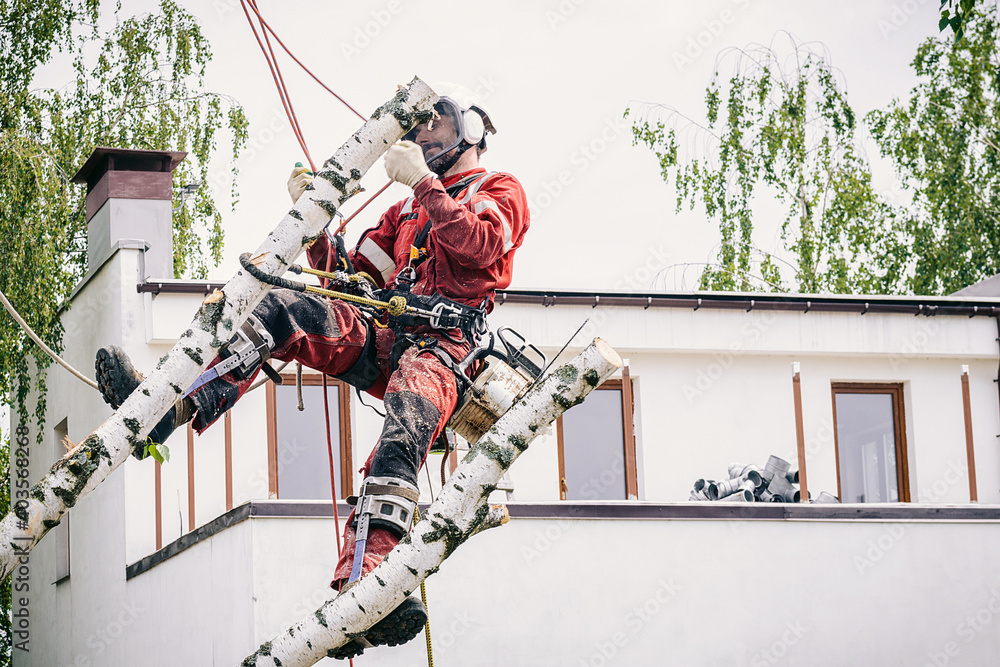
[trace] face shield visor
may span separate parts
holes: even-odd
[[[446,97],[441,97],[434,107],[436,117],[427,122],[417,126],[404,135],[403,140],[413,141],[422,147],[425,161],[430,169],[440,174],[447,170],[458,158],[463,151],[455,151],[463,142],[465,131],[462,110],[454,101]],[[444,158],[452,151],[456,152],[451,156]]]

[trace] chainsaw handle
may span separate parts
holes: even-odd
[[[530,375],[537,379],[546,365],[547,359],[544,353],[533,344],[529,342],[518,332],[508,327],[502,327],[496,332],[506,351],[509,364],[515,367],[520,367]],[[537,363],[525,354],[525,350],[533,352],[541,362]],[[516,338],[519,346],[507,340],[505,334]]]

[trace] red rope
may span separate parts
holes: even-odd
[[[312,170],[315,174],[316,169],[298,123],[297,118],[280,74],[280,69],[273,55],[273,51],[269,49],[269,43],[265,47],[266,33],[261,27],[261,33],[264,33],[265,41],[261,38],[247,8],[247,0],[241,0],[241,5],[256,40],[267,62],[276,86],[287,117],[295,135]],[[252,6],[255,0],[249,0]],[[254,12],[257,13],[255,6]]]
[[[343,552],[340,534],[340,525],[334,463],[331,430],[328,396],[328,390],[327,375],[322,373],[324,410],[325,415],[329,462],[330,466],[331,488],[333,510],[335,521],[335,532],[338,555],[338,564]],[[354,666],[353,658],[349,658],[349,663],[350,667]]]
[[[392,185],[393,181],[391,180],[386,184],[363,203],[358,209],[345,219],[343,221],[338,228],[334,236],[341,233],[349,222],[375,199],[383,193],[388,187]]]
[[[267,22],[263,18],[257,8],[255,0],[249,0],[251,8],[253,9],[261,24],[275,39],[286,53],[311,77],[322,87],[330,93],[363,121],[369,120],[360,113],[343,98],[330,88],[322,81],[297,58],[288,48]]]
[[[255,0],[241,0],[241,5],[260,48],[270,69],[288,120],[313,173],[317,171],[307,146],[279,66],[268,35],[270,33],[289,57],[320,85],[362,120],[368,120],[344,99],[322,81],[297,58],[284,43],[267,21],[262,16]],[[348,223],[391,185],[391,180],[368,199],[353,213],[341,223],[335,235],[342,233]],[[259,34],[247,6],[253,11],[260,24],[261,29]]]

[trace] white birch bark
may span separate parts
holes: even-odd
[[[0,582],[15,568],[19,557],[27,553],[61,518],[64,512],[89,493],[129,456],[134,444],[144,442],[148,433],[215,356],[221,345],[230,338],[270,288],[240,270],[222,289],[205,299],[191,326],[134,393],[106,422],[70,451],[31,489],[29,498],[0,521]],[[359,181],[375,161],[412,126],[428,119],[437,97],[425,83],[416,77],[407,87],[400,87],[393,99],[382,106],[321,168],[311,186],[252,255],[261,270],[280,276],[288,265],[296,260],[308,242],[320,236],[340,205],[359,190]]]
[[[504,473],[535,437],[567,409],[583,401],[586,395],[623,365],[621,358],[606,342],[596,338],[581,354],[552,373],[509,410],[472,449],[455,471],[434,502],[399,545],[372,571],[347,592],[327,602],[307,618],[302,619],[268,642],[241,663],[241,667],[304,667],[315,664],[333,649],[362,634],[397,606],[461,544],[473,534],[500,524],[503,514],[487,504],[488,497]]]

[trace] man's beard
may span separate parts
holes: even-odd
[[[439,178],[455,165],[467,148],[460,145],[448,152],[433,160],[429,167]]]

